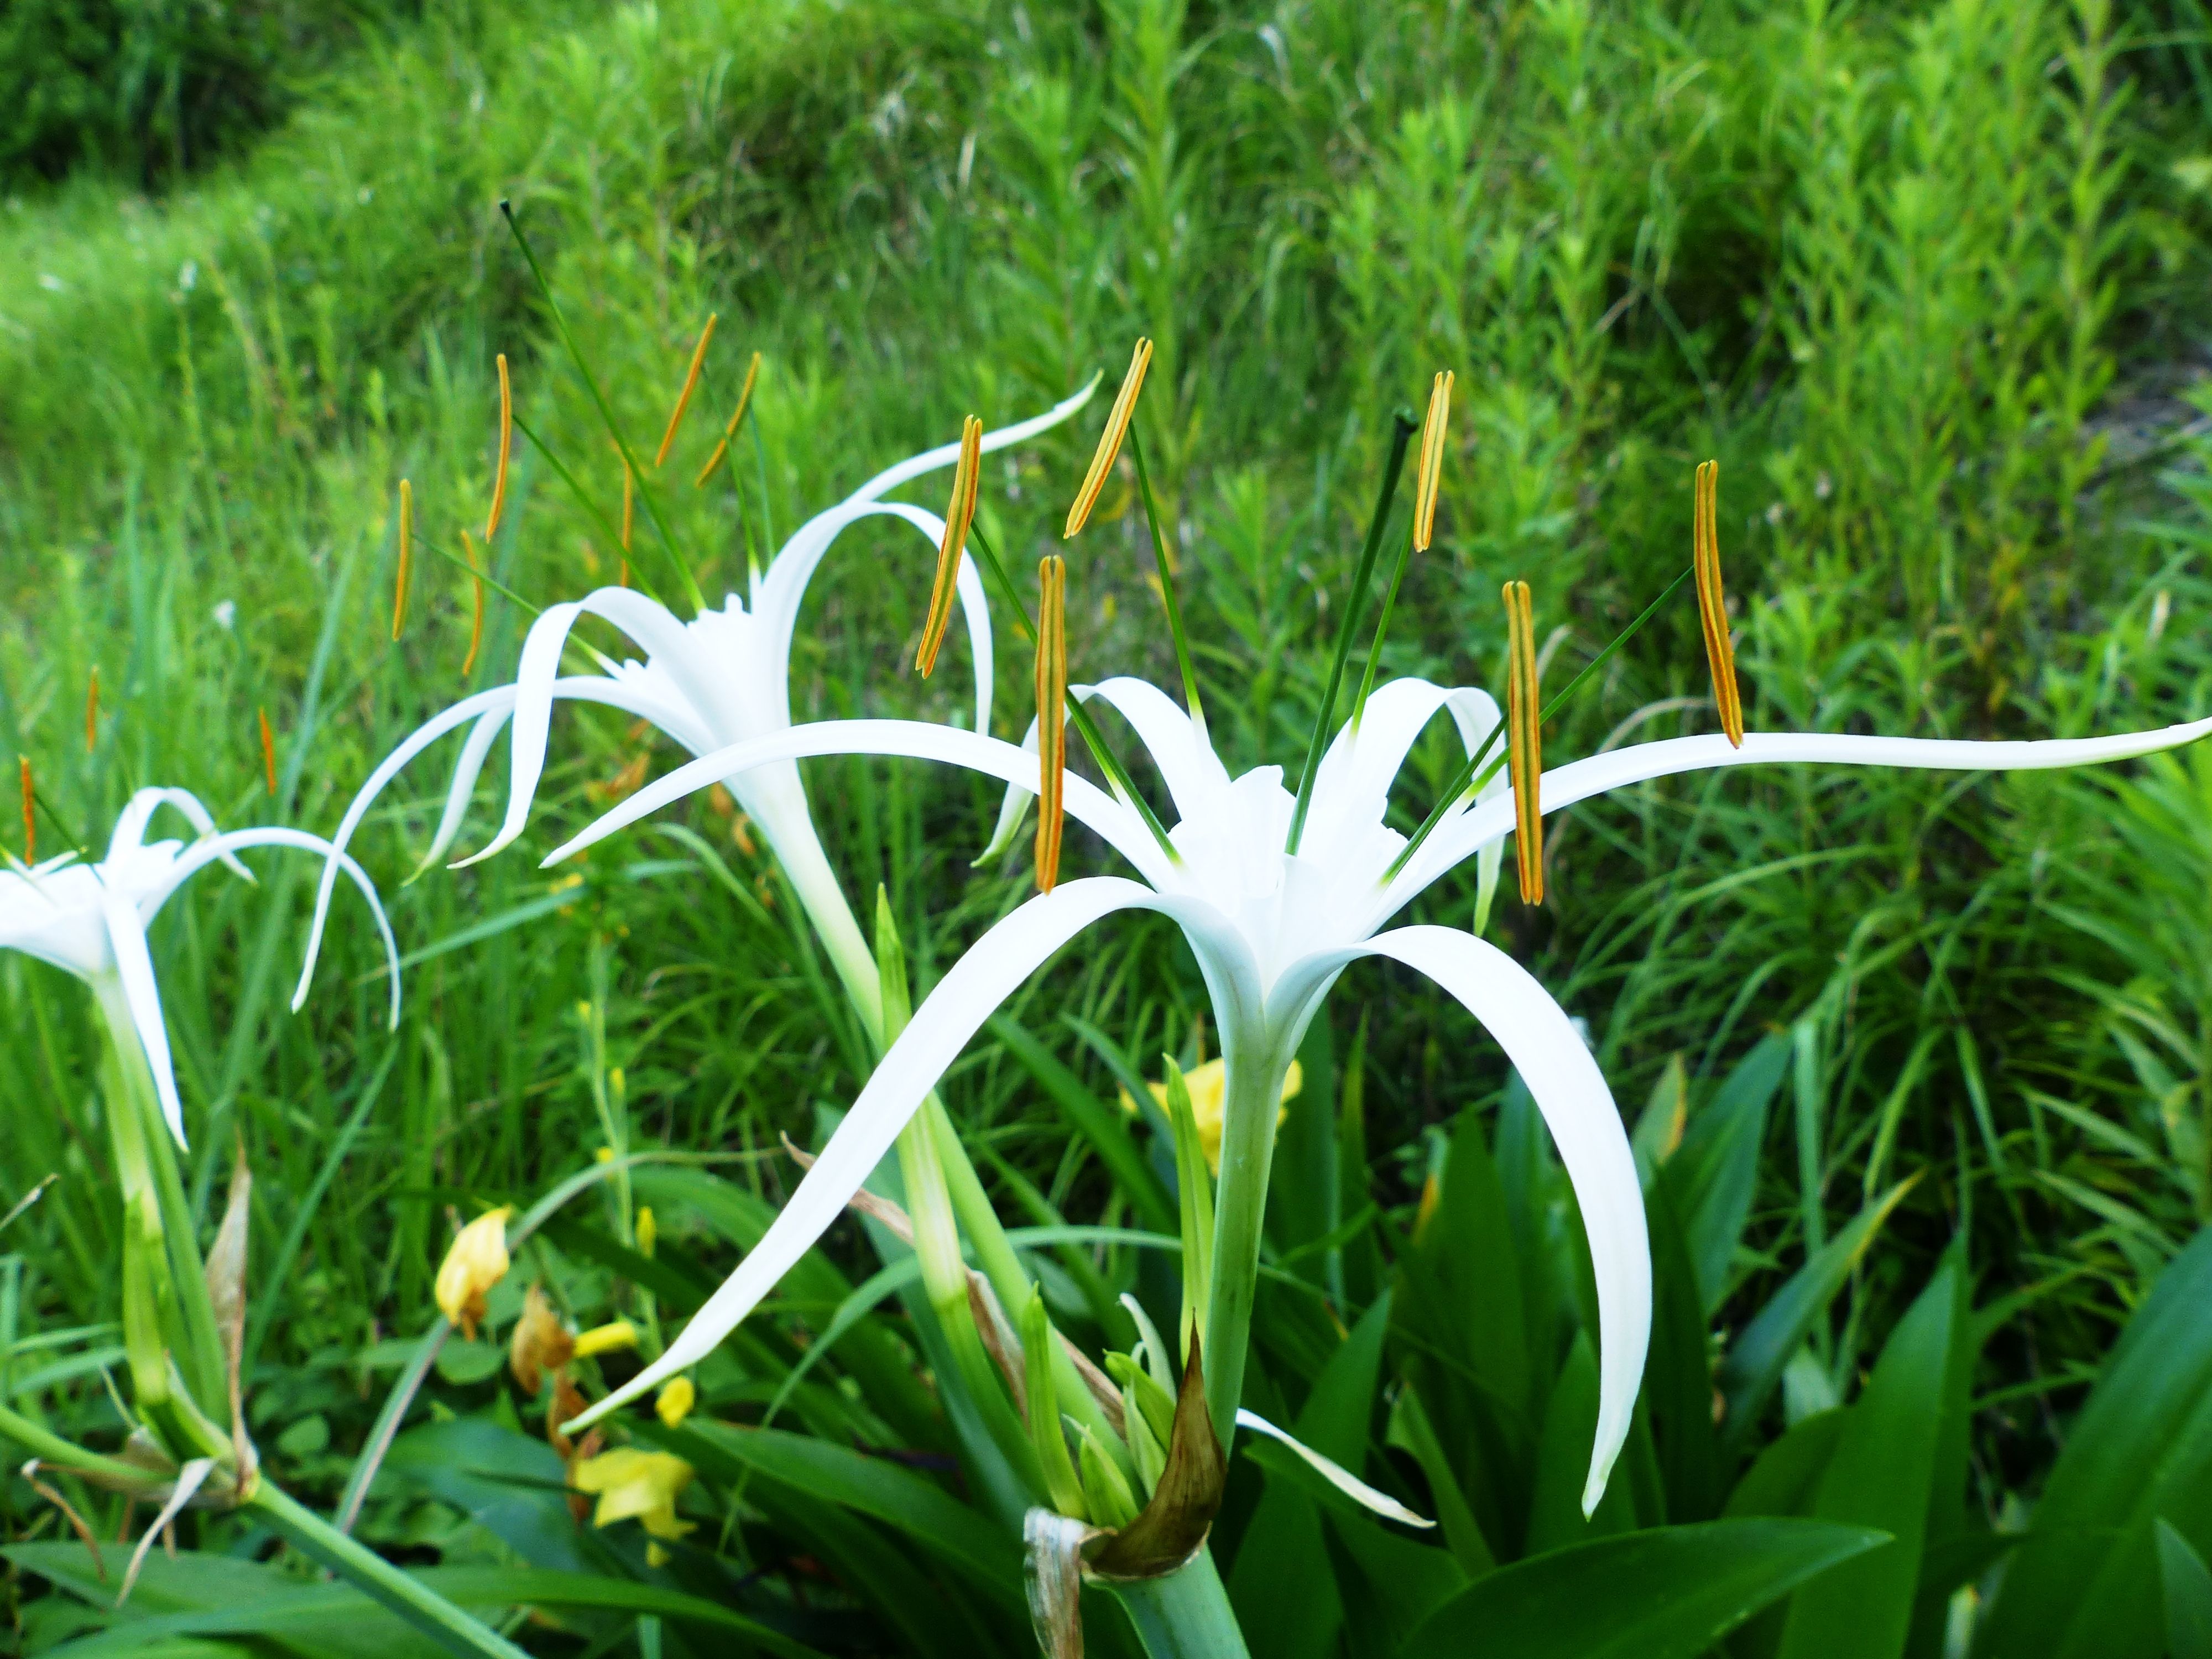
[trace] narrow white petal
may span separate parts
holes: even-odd
[[[1334,1461],[1302,1443],[1293,1437],[1248,1408],[1239,1408],[1236,1419],[1238,1425],[1270,1437],[1292,1450],[1342,1492],[1372,1512],[1415,1528],[1431,1528],[1437,1523],[1410,1510],[1395,1499],[1365,1483]]]
[[[1390,788],[1414,743],[1438,712],[1449,709],[1466,752],[1472,753],[1501,718],[1494,698],[1480,688],[1442,686],[1410,676],[1385,683],[1372,693],[1358,727],[1347,721],[1330,744],[1317,774],[1310,820],[1300,847],[1310,855],[1324,855],[1346,835],[1364,835],[1383,817]]]
[[[860,486],[847,500],[849,504],[876,500],[903,483],[957,462],[962,445],[956,441],[918,454],[886,469]],[[1079,391],[1039,416],[985,434],[981,442],[981,453],[989,453],[1025,441],[1064,422],[1085,406],[1100,382],[1097,375]]]
[[[125,853],[141,848],[153,813],[165,805],[182,814],[203,836],[216,834],[216,826],[211,814],[193,793],[182,788],[149,787],[135,792],[118,817],[112,836],[107,856],[112,860]],[[232,859],[224,860],[234,873],[250,882],[253,879],[246,867]]]
[[[933,1087],[988,1017],[1044,962],[1090,924],[1119,909],[1154,905],[1158,896],[1136,883],[1110,877],[1073,881],[1013,910],[958,960],[917,1010],[905,1030],[889,1049],[841,1125],[763,1237],[656,1362],[568,1425],[573,1433],[656,1387],[666,1377],[700,1362],[749,1315],[843,1212]]]
[[[1000,740],[926,722],[891,720],[822,721],[797,726],[703,756],[638,791],[543,860],[550,867],[687,794],[768,763],[831,755],[902,756],[957,764],[1012,783],[1035,778],[1036,756]],[[1151,881],[1161,880],[1165,868],[1158,844],[1133,814],[1079,775],[1066,779],[1066,811],[1104,838]]]
[[[157,986],[139,914],[129,895],[112,889],[103,895],[103,913],[115,965],[129,1012],[150,1070],[165,1121],[180,1148],[186,1144],[179,1101]],[[112,1103],[113,1109],[122,1109],[122,1103]]]
[[[1231,786],[1230,775],[1208,741],[1200,736],[1185,709],[1158,688],[1131,677],[1115,677],[1093,686],[1071,687],[1071,691],[1087,701],[1103,701],[1126,718],[1160,770],[1181,818],[1188,819],[1204,813]]]
[[[979,734],[989,736],[994,690],[994,645],[988,603],[973,559],[963,552],[956,574],[956,590],[969,630],[975,684],[975,722],[973,729]]]

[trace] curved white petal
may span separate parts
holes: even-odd
[[[1347,721],[1333,740],[1319,768],[1301,853],[1324,857],[1348,835],[1363,836],[1383,819],[1390,787],[1414,743],[1439,710],[1449,709],[1466,752],[1472,753],[1500,720],[1495,699],[1480,688],[1441,686],[1409,676],[1387,682],[1372,692],[1358,726]]]
[[[358,864],[349,856],[323,839],[307,832],[280,827],[263,827],[229,832],[192,846],[181,854],[159,885],[139,895],[137,901],[142,921],[148,923],[168,897],[197,872],[216,860],[237,868],[236,851],[265,846],[282,847],[324,854],[326,869],[342,869],[368,902],[386,951],[392,984],[388,1024],[396,1030],[400,1012],[400,963],[394,935],[378,890]]]
[[[990,732],[994,688],[994,645],[987,597],[973,560],[963,551],[956,573],[956,591],[969,631],[975,686],[975,732],[988,736]]]
[[[1541,807],[1546,815],[1617,788],[1687,771],[1766,764],[1814,763],[1966,771],[2047,769],[2118,761],[2179,747],[2212,733],[2212,718],[2094,738],[1975,742],[1829,733],[1750,732],[1737,749],[1719,733],[1633,745],[1545,772],[1540,781]],[[1474,851],[1511,830],[1515,815],[1510,792],[1486,799],[1448,820],[1390,885],[1378,908],[1377,920],[1392,913]]]
[[[189,791],[175,787],[148,787],[135,792],[119,815],[112,832],[107,856],[110,860],[142,848],[152,813],[165,805],[181,813],[203,836],[216,833],[216,823],[206,807]],[[234,858],[224,860],[234,873],[252,883],[252,872]]]
[[[900,756],[956,764],[1012,782],[1035,775],[1036,756],[998,739],[924,722],[894,720],[843,720],[806,724],[705,755],[639,790],[543,860],[549,867],[684,796],[753,768],[775,762],[833,755]],[[1066,782],[1066,811],[1100,835],[1147,878],[1156,884],[1165,878],[1166,866],[1158,844],[1133,814],[1082,778],[1071,773]]]
[[[658,1386],[665,1378],[700,1362],[754,1309],[842,1212],[924,1099],[987,1018],[1051,956],[1091,924],[1118,909],[1160,906],[1159,896],[1139,884],[1113,877],[1075,880],[1026,902],[995,926],[952,966],[885,1054],[838,1128],[761,1240],[654,1364],[568,1425],[575,1431]]]
[[[149,1067],[165,1121],[180,1148],[186,1144],[169,1042],[167,1036],[156,981],[138,910],[127,893],[111,889],[103,894],[102,910],[115,968],[131,1017]]]
[[[922,453],[880,472],[860,486],[846,500],[852,503],[872,501],[908,480],[954,464],[962,447],[957,441]],[[1097,388],[1100,376],[1095,375],[1085,387],[1042,414],[984,434],[980,445],[986,454],[1022,442],[1060,423],[1085,406]]]
[[[1592,1459],[1583,1495],[1584,1514],[1593,1510],[1627,1434],[1649,1343],[1652,1291],[1648,1237],[1638,1172],[1620,1114],[1595,1060],[1565,1012],[1536,980],[1504,952],[1470,934],[1442,927],[1419,926],[1384,933],[1359,945],[1314,954],[1287,971],[1271,993],[1271,1020],[1352,960],[1373,954],[1400,961],[1427,975],[1458,1000],[1488,1030],[1522,1078],[1545,1120],[1573,1185],[1589,1242],[1600,1316],[1600,1403]]]
[[[1249,1408],[1239,1408],[1235,1418],[1238,1425],[1273,1439],[1290,1449],[1346,1496],[1374,1513],[1418,1528],[1431,1528],[1437,1523],[1416,1514],[1385,1493],[1368,1485],[1336,1462],[1307,1446]]]

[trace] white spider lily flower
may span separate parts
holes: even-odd
[[[377,796],[410,761],[448,732],[471,726],[447,799],[444,813],[422,869],[443,855],[457,838],[479,774],[495,738],[513,720],[511,779],[504,823],[489,845],[453,867],[476,863],[509,845],[523,831],[544,769],[554,702],[564,700],[604,703],[646,720],[697,756],[791,728],[788,667],[799,608],[812,575],[839,533],[872,515],[905,520],[935,547],[944,532],[943,519],[926,508],[879,499],[892,489],[959,459],[958,442],[928,450],[885,470],[798,529],[764,571],[755,571],[749,601],[735,594],[687,623],[640,592],[611,586],[547,609],[531,627],[514,682],[463,699],[412,732],[371,775],[341,822],[333,845],[345,848]],[[832,934],[830,956],[865,1008],[878,1006],[871,953],[816,837],[797,768],[787,761],[731,778],[731,791],[763,833],[810,913]],[[572,628],[586,615],[611,622],[646,650],[646,661],[607,662],[602,674],[562,677],[558,666]],[[993,642],[988,606],[973,562],[963,553],[956,579],[975,664],[975,731],[988,732],[993,695]],[[1066,420],[1090,399],[1097,381],[1042,414],[982,436],[985,453],[1020,443]],[[303,1003],[312,977],[337,872],[325,868],[294,1008]]]
[[[218,833],[208,809],[185,789],[150,787],[136,792],[118,819],[105,858],[94,864],[79,862],[76,853],[0,872],[0,950],[15,950],[64,969],[90,985],[118,1041],[129,1030],[144,1053],[166,1123],[180,1147],[186,1139],[170,1049],[145,930],[167,899],[197,872],[218,860],[248,883],[255,878],[235,855],[241,850],[271,845],[322,853],[347,874],[368,900],[386,948],[392,981],[392,1018],[396,1025],[398,1009],[398,961],[392,934],[374,886],[354,862],[318,836],[277,826]],[[194,842],[144,840],[152,814],[164,805],[179,812],[200,835]]]
[[[1309,1023],[1343,969],[1364,956],[1390,957],[1430,976],[1484,1024],[1532,1091],[1575,1189],[1593,1261],[1600,1317],[1601,1399],[1583,1508],[1593,1510],[1628,1432],[1649,1340],[1652,1302],[1648,1241],[1638,1178],[1622,1120],[1593,1056],[1565,1011],[1522,966],[1473,933],[1435,925],[1377,932],[1391,915],[1461,861],[1500,843],[1516,822],[1510,788],[1459,804],[1405,868],[1391,873],[1406,839],[1383,823],[1389,786],[1427,720],[1449,707],[1472,747],[1498,719],[1487,694],[1401,678],[1376,690],[1359,724],[1340,730],[1321,767],[1300,853],[1283,853],[1294,802],[1274,765],[1233,779],[1187,715],[1155,687],[1122,678],[1085,690],[1122,712],[1153,757],[1179,813],[1169,859],[1130,806],[1070,774],[1065,810],[1103,838],[1144,879],[1094,877],[1068,882],[1013,910],[958,959],[915,1012],[766,1235],[657,1362],[577,1421],[580,1427],[702,1359],[755,1307],[843,1211],[921,1101],[992,1012],[1082,929],[1115,911],[1143,908],[1170,915],[1186,933],[1208,986],[1230,1081],[1216,1224],[1215,1282],[1205,1346],[1216,1424],[1231,1421],[1237,1403],[1280,1084]],[[1737,748],[1720,734],[1636,745],[1554,769],[1538,785],[1545,812],[1653,778],[1712,767],[1804,763],[1980,771],[2052,768],[2129,758],[2187,744],[2212,731],[2212,720],[2094,739],[1984,743],[1811,733],[1749,733]],[[869,754],[937,759],[1034,788],[1034,755],[988,737],[918,722],[824,722],[708,756],[643,788],[544,860],[550,866],[689,793],[743,771],[811,756]]]

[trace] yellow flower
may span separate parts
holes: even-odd
[[[695,1528],[696,1524],[678,1518],[675,1500],[694,1477],[692,1466],[672,1455],[623,1448],[579,1462],[571,1471],[570,1483],[577,1491],[598,1497],[592,1523],[601,1529],[623,1519],[637,1519],[653,1539],[679,1540]],[[648,1558],[656,1565],[665,1557],[657,1546],[649,1547]]]
[[[665,1426],[672,1430],[678,1427],[694,1408],[696,1397],[696,1387],[690,1377],[679,1375],[663,1387],[655,1401],[655,1413]]]
[[[1225,1066],[1218,1057],[1185,1073],[1184,1079],[1192,1103],[1194,1116],[1200,1143],[1210,1169],[1218,1175],[1225,1098]],[[1302,1066],[1293,1059],[1285,1075],[1280,1098],[1285,1103],[1299,1095],[1303,1086]],[[1147,1085],[1164,1115],[1167,1109],[1167,1087],[1163,1082]],[[1124,1088],[1120,1093],[1120,1104],[1126,1114],[1136,1115],[1136,1103]],[[1279,1111],[1278,1127],[1287,1115],[1286,1110]]]
[[[577,1358],[587,1358],[614,1351],[634,1349],[637,1344],[637,1334],[635,1328],[628,1319],[619,1319],[580,1334],[574,1339],[574,1353]]]
[[[545,1371],[561,1370],[574,1354],[574,1339],[560,1321],[539,1285],[533,1283],[526,1291],[523,1311],[516,1323],[510,1340],[510,1369],[518,1384],[533,1399],[538,1393]]]
[[[486,1292],[507,1273],[509,1265],[504,1228],[513,1206],[501,1206],[468,1224],[456,1237],[439,1270],[434,1285],[435,1299],[444,1316],[473,1340],[477,1322],[487,1316]]]

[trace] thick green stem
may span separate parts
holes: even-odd
[[[287,1540],[337,1573],[449,1651],[462,1656],[489,1656],[490,1659],[529,1659],[526,1652],[420,1583],[413,1576],[343,1533],[265,1480],[259,1483],[246,1504]]]
[[[1203,1352],[1208,1403],[1217,1432],[1225,1449],[1233,1443],[1255,1293],[1267,1194],[1282,1087],[1291,1057],[1287,1047],[1269,1041],[1267,1032],[1255,1032],[1250,1039],[1224,1048],[1228,1063],[1215,1224],[1212,1274]]]
[[[1247,1659],[1249,1651],[1208,1545],[1188,1565],[1165,1577],[1114,1587],[1114,1593],[1127,1612],[1149,1659]]]

